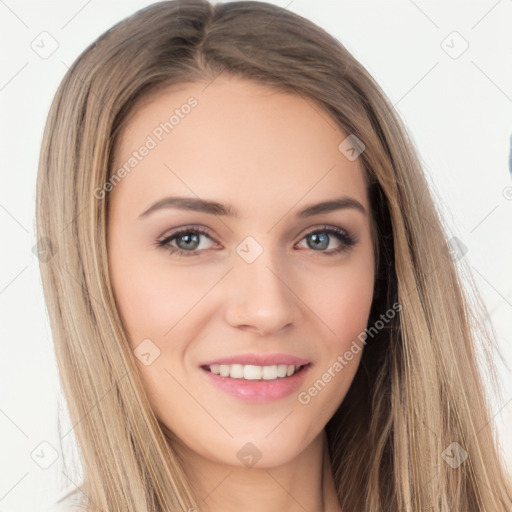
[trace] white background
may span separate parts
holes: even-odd
[[[512,1],[349,1],[287,0],[274,3],[307,17],[338,38],[374,76],[400,113],[419,151],[440,209],[449,223],[449,230],[467,246],[468,252],[458,264],[469,266],[486,302],[507,365],[512,367],[512,185],[508,168],[510,136],[512,132]],[[36,240],[34,229],[35,184],[39,151],[45,119],[53,96],[66,70],[85,47],[115,23],[152,2],[131,0],[122,2],[91,0],[45,1],[0,0],[0,103],[1,107],[0,192],[1,263],[0,268],[1,364],[0,427],[2,448],[0,476],[0,512],[43,510],[64,487],[73,488],[80,476],[64,465],[59,437],[67,454],[76,451],[64,401],[61,395],[49,325],[41,290],[37,259],[32,250]],[[510,369],[499,363],[503,394],[492,399],[493,423],[501,434],[506,462],[512,468],[512,381]],[[59,46],[53,54],[43,60],[33,49],[46,30]],[[49,460],[53,452],[58,459],[44,470],[34,460]],[[453,58],[463,47],[463,38],[470,46],[457,58]],[[59,410],[63,431],[56,430]]]

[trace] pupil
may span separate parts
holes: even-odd
[[[190,243],[194,244],[194,243],[198,244],[199,242],[199,236],[196,234],[189,235],[187,234],[188,235],[183,235],[178,238],[177,241],[177,245],[180,246],[180,241],[185,239],[185,243],[184,247],[179,247],[181,248],[190,249],[191,247]],[[192,247],[195,248],[197,247]]]
[[[328,246],[328,235],[324,233],[320,234],[317,233],[315,234],[310,235],[311,239],[317,241],[321,238],[324,240],[320,240],[320,248],[325,250]],[[316,248],[319,248],[319,245],[316,245]],[[311,248],[311,246],[309,243],[308,246],[309,244]]]

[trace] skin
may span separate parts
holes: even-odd
[[[374,250],[371,239],[370,206],[360,158],[350,162],[337,148],[347,136],[315,103],[293,94],[286,94],[247,80],[223,76],[206,87],[205,83],[185,84],[145,101],[131,116],[115,153],[115,169],[121,166],[159,124],[193,95],[199,104],[109,192],[108,247],[111,277],[116,299],[133,350],[146,338],[161,352],[148,366],[136,361],[151,404],[159,420],[179,437],[187,471],[202,489],[201,511],[340,511],[333,482],[324,427],[346,395],[359,364],[362,350],[307,404],[299,403],[297,395],[312,386],[367,326],[374,286]],[[248,352],[265,353],[285,352],[313,362],[302,388],[279,400],[263,403],[247,403],[208,384],[198,365],[206,361]],[[232,205],[241,213],[239,218],[168,208],[158,209],[140,219],[139,215],[160,199],[172,195],[206,199]],[[200,244],[191,245],[194,256],[173,255],[155,243],[177,229],[189,225],[206,228],[211,235],[199,235]],[[294,214],[305,206],[346,195],[362,203],[367,214],[350,207],[297,220]],[[357,244],[337,254],[326,255],[344,244],[331,234],[319,249],[311,233],[326,226],[342,228],[357,238]],[[264,252],[250,265],[235,250],[248,235],[256,239]],[[262,459],[249,468],[236,455],[248,441],[257,447]],[[190,247],[182,237],[169,244],[184,250]]]

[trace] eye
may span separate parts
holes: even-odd
[[[306,240],[307,248],[313,249],[316,252],[320,252],[326,255],[331,255],[340,253],[349,249],[357,243],[354,237],[345,231],[339,228],[331,226],[324,226],[321,228],[308,232],[302,240]],[[331,244],[332,238],[335,238],[338,242],[338,246],[328,251],[327,250]]]
[[[196,227],[191,228],[184,228],[167,236],[162,239],[157,241],[156,245],[160,248],[163,248],[172,254],[176,254],[182,256],[196,256],[203,250],[210,248],[211,247],[204,247],[204,244],[201,244],[201,237],[206,237],[212,240],[212,238],[206,230]],[[177,245],[172,245],[173,242]]]
[[[201,238],[205,237],[212,241],[213,239],[208,231],[203,228],[195,227],[185,227],[164,237],[156,242],[157,247],[162,248],[173,254],[181,256],[197,256],[202,252],[210,248],[211,245],[201,243]],[[357,243],[354,237],[345,231],[337,227],[331,226],[323,226],[307,233],[300,241],[306,241],[307,247],[315,252],[319,252],[328,255],[337,254],[348,250]],[[331,244],[333,238],[338,241],[338,246],[327,250]]]

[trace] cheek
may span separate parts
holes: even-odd
[[[321,362],[311,374],[297,398],[300,405],[299,409],[306,424],[309,419],[314,418],[324,426],[334,414],[349,390],[359,365],[364,348],[359,336],[366,330],[373,297],[374,278],[372,260],[368,258],[346,266],[340,266],[337,270],[330,269],[323,274],[319,273],[312,279],[307,281],[306,291],[311,301],[309,303],[317,318],[316,324],[324,333],[321,338],[322,348]]]
[[[187,270],[165,265],[150,265],[137,256],[133,255],[113,265],[111,274],[117,303],[132,343],[136,343],[139,339],[148,338],[163,339],[174,326],[184,318],[191,309],[201,298],[207,289],[204,277]]]
[[[373,264],[370,258],[363,258],[348,265],[323,270],[307,281],[305,294],[308,298],[308,304],[320,320],[319,325],[323,325],[324,337],[327,349],[343,350],[345,346],[350,344],[366,328],[373,298],[374,277]]]

